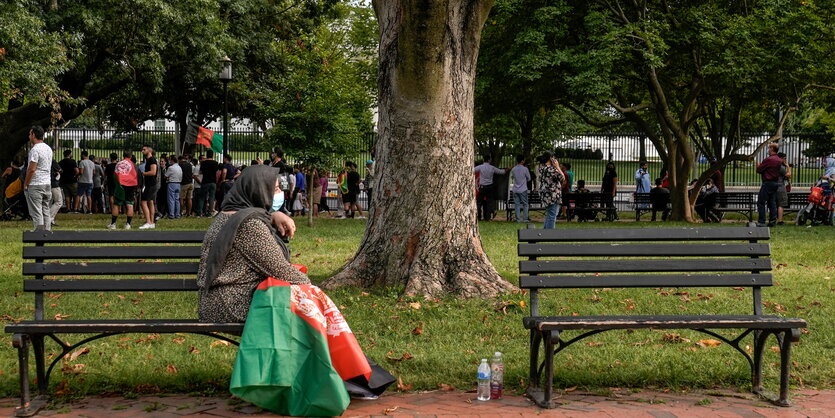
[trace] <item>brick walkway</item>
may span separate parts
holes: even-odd
[[[787,408],[775,407],[748,394],[724,390],[698,391],[683,393],[663,393],[645,390],[636,391],[614,389],[601,393],[571,392],[558,397],[561,407],[543,411],[522,396],[508,396],[498,401],[478,402],[473,393],[433,391],[421,393],[387,394],[376,401],[354,401],[343,416],[350,417],[383,416],[400,417],[452,417],[456,416],[477,417],[547,416],[558,417],[652,417],[656,418],[699,417],[835,417],[835,391],[800,390],[792,392],[794,405]],[[83,417],[105,417],[109,418],[142,416],[155,417],[177,417],[190,416],[213,417],[238,417],[275,416],[250,405],[228,397],[192,397],[184,395],[150,396],[133,399],[118,397],[101,397],[87,398],[65,404],[53,405],[41,412],[40,416]],[[12,416],[17,399],[0,399],[0,416]]]

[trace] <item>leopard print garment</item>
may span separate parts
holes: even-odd
[[[261,281],[270,276],[294,284],[310,284],[309,278],[290,264],[272,234],[268,226],[259,220],[251,219],[244,221],[240,226],[235,236],[233,245],[222,267],[210,288],[206,288],[207,281],[205,264],[213,242],[218,239],[230,239],[226,237],[218,237],[219,231],[232,215],[219,213],[205,235],[201,252],[201,260],[198,272],[197,282],[199,289],[198,314],[200,320],[206,322],[245,322],[254,290]]]

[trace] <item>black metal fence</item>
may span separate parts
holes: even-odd
[[[611,160],[615,163],[621,187],[627,189],[634,187],[634,175],[642,155],[647,158],[650,175],[659,176],[662,166],[660,158],[651,143],[645,136],[635,133],[594,133],[562,137],[554,141],[552,145],[560,157],[560,162],[571,164],[575,180],[585,180],[587,186],[599,187],[605,170],[606,161]],[[803,153],[809,146],[809,140],[816,136],[822,136],[827,134],[790,134],[785,134],[781,142],[781,151],[786,153],[793,170],[793,184],[798,187],[811,186],[822,173],[820,159],[807,157]],[[768,155],[765,149],[756,155],[752,161],[730,163],[724,170],[724,175],[726,187],[758,187],[761,182],[760,177],[755,170],[756,164]],[[769,138],[767,134],[744,134],[745,144],[738,153],[752,154],[757,146]],[[697,163],[691,178],[697,178],[709,165],[706,156],[697,155]],[[512,167],[515,163],[514,156],[504,156],[501,167]]]
[[[123,151],[127,149],[137,153],[145,144],[153,146],[157,154],[182,154],[183,146],[177,139],[177,131],[169,129],[142,130],[131,132],[122,132],[113,130],[76,129],[65,128],[56,130],[48,141],[60,150],[71,149],[75,159],[79,159],[81,152],[85,150],[98,157],[106,157],[115,152],[120,158]],[[235,165],[248,165],[255,159],[269,160],[271,148],[283,145],[271,142],[264,131],[252,130],[238,130],[234,129],[229,132],[227,140],[227,147]],[[351,151],[343,155],[334,155],[326,157],[319,164],[324,168],[332,170],[338,169],[347,160],[353,161],[362,168],[367,160],[371,159],[371,152],[376,136],[373,132],[359,135],[347,134],[345,139],[349,141]],[[285,160],[292,165],[303,161],[299,157],[289,152],[285,152]],[[192,154],[196,157],[206,152],[207,148],[201,145],[193,145]]]
[[[634,133],[593,133],[562,137],[555,140],[552,145],[562,157],[560,161],[571,164],[575,181],[583,179],[590,188],[599,187],[608,159],[615,162],[622,186],[625,190],[634,184],[633,176],[642,155],[648,159],[650,175],[658,176],[661,169],[660,159],[652,145],[644,136]],[[138,152],[143,144],[152,144],[158,153],[175,154],[177,132],[173,130],[143,130],[125,133],[112,130],[58,129],[49,141],[54,142],[59,149],[71,149],[76,159],[84,149],[96,156],[107,156],[112,152],[119,154],[126,148]],[[820,160],[803,155],[811,136],[824,134],[790,134],[785,134],[780,146],[793,168],[793,184],[798,187],[810,186],[821,174]],[[270,148],[283,144],[272,143],[263,131],[234,129],[228,134],[228,147],[235,163],[239,165],[246,164],[257,158],[268,159]],[[365,161],[372,158],[373,145],[376,140],[376,134],[368,133],[361,135],[348,135],[351,151],[343,155],[333,155],[324,159],[319,166],[332,170],[339,168],[347,159],[359,164],[361,173]],[[766,157],[766,150],[762,150],[752,161],[731,163],[724,171],[726,187],[757,187],[761,180],[755,171],[756,163]],[[744,136],[746,145],[741,149],[741,153],[752,153],[760,143],[768,139],[767,134],[749,134]],[[696,177],[709,165],[704,156],[699,156],[692,177]],[[511,167],[516,164],[512,156],[505,156],[500,166]],[[301,161],[299,157],[286,152],[286,159],[291,165]],[[198,155],[205,152],[205,147],[196,145],[193,154]]]

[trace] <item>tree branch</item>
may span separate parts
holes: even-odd
[[[586,114],[569,103],[559,103],[563,106],[571,111],[577,115],[586,123],[590,125],[598,128],[602,128],[606,127],[615,126],[628,122],[629,120],[625,118],[619,119],[615,119],[607,121],[602,121],[594,120],[589,117]]]

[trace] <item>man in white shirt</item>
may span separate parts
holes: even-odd
[[[86,150],[81,152],[81,159],[78,164],[80,172],[78,179],[78,184],[77,188],[78,192],[77,197],[79,198],[75,210],[83,213],[90,214],[92,207],[92,200],[91,198],[93,186],[93,177],[95,169],[95,163],[89,159],[89,154]]]
[[[27,170],[23,186],[26,199],[35,230],[51,230],[50,202],[52,197],[51,186],[51,170],[53,158],[53,153],[50,147],[44,143],[44,129],[39,126],[33,126],[29,132],[29,139],[32,147],[28,155]]]
[[[169,219],[179,219],[181,216],[180,195],[181,189],[181,185],[183,174],[182,169],[178,163],[176,157],[172,155],[165,172],[165,176],[167,180],[167,204],[169,213],[168,216]]]
[[[485,154],[482,164],[475,167],[473,173],[479,173],[479,185],[477,203],[477,216],[481,219],[488,221],[492,218],[493,212],[493,202],[495,198],[495,193],[496,187],[493,182],[493,178],[494,174],[505,174],[506,170],[495,167],[491,164],[491,157]]]
[[[511,190],[513,196],[515,212],[516,222],[529,222],[528,184],[531,180],[530,170],[525,165],[526,160],[524,156],[520,155],[517,158],[517,165],[510,171],[513,179],[513,184]],[[520,217],[520,212],[524,215]]]

